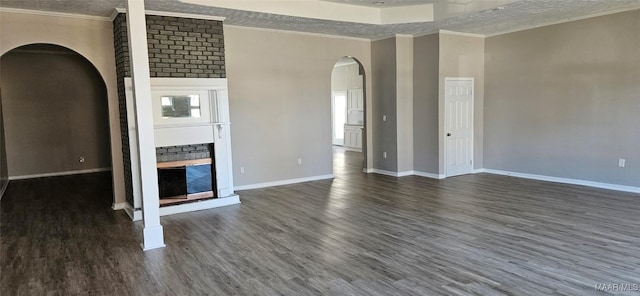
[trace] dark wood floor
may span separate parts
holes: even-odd
[[[440,180],[412,176],[400,178],[361,173],[361,157],[359,153],[338,151],[335,160],[336,179],[240,192],[243,204],[234,206],[161,218],[168,247],[143,253],[139,246],[142,224],[131,222],[123,212],[110,210],[111,190],[107,173],[11,182],[0,206],[0,295],[47,295],[101,294],[120,295],[501,295],[605,295],[594,288],[597,283],[640,284],[640,195],[484,174],[470,175]]]

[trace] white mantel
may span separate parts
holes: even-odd
[[[151,78],[152,100],[159,100],[160,95],[168,93],[184,93],[195,92],[203,94],[203,108],[208,108],[203,114],[204,119],[197,122],[181,122],[177,124],[156,121],[154,125],[154,138],[156,147],[197,144],[213,143],[216,175],[216,191],[218,198],[209,200],[160,208],[160,216],[184,212],[199,210],[241,203],[238,196],[234,193],[233,182],[229,110],[227,84],[227,79],[223,78]],[[134,204],[127,206],[126,210],[134,221],[141,219],[141,186],[139,160],[135,121],[135,103],[133,98],[131,78],[125,78],[125,84],[131,163]],[[159,102],[153,106],[159,106]]]

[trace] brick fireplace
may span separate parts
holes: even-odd
[[[212,183],[216,184],[214,197],[222,199],[226,197],[238,198],[233,192],[233,181],[231,173],[231,157],[225,63],[223,30],[222,21],[166,16],[146,15],[147,42],[149,54],[150,75],[152,79],[152,91],[173,93],[177,91],[187,92],[194,91],[202,93],[209,105],[205,107],[210,111],[211,121],[172,125],[161,122],[155,126],[156,158],[159,163],[198,159],[210,159],[214,172]],[[124,166],[125,172],[125,188],[127,203],[127,212],[134,220],[138,220],[141,207],[140,194],[140,181],[137,165],[137,142],[135,138],[135,119],[133,99],[130,90],[130,66],[126,18],[125,13],[118,13],[113,21],[116,64]],[[183,211],[174,211],[160,211],[164,214]],[[221,204],[232,202],[227,200]]]

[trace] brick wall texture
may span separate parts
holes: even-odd
[[[174,17],[147,15],[146,20],[150,73],[150,77],[219,78],[226,78],[224,48],[223,27],[221,21],[195,19]],[[122,13],[117,15],[113,22],[114,41],[120,115],[120,121],[126,197],[129,204],[133,205],[133,194],[130,153],[124,78],[131,77],[126,18],[126,14]],[[176,147],[167,147],[157,148],[156,153],[159,162],[204,158],[212,156],[207,144]]]
[[[160,147],[156,148],[157,162],[167,162],[187,160],[200,159],[211,158],[213,151],[213,144],[196,144],[194,145],[172,146],[164,147]]]

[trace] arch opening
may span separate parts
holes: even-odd
[[[18,47],[8,51],[0,57],[0,85],[4,122],[2,129],[5,135],[7,172],[10,179],[22,179],[43,176],[72,174],[110,170],[112,166],[107,87],[100,73],[89,60],[72,49],[54,44],[35,43]]]
[[[357,159],[357,166],[358,172],[366,168],[366,140],[367,134],[365,129],[366,125],[366,83],[364,67],[356,58],[349,56],[343,56],[334,65],[331,72],[331,143],[334,153],[339,152],[347,151],[352,159]],[[334,160],[334,171],[336,171],[335,162]]]

